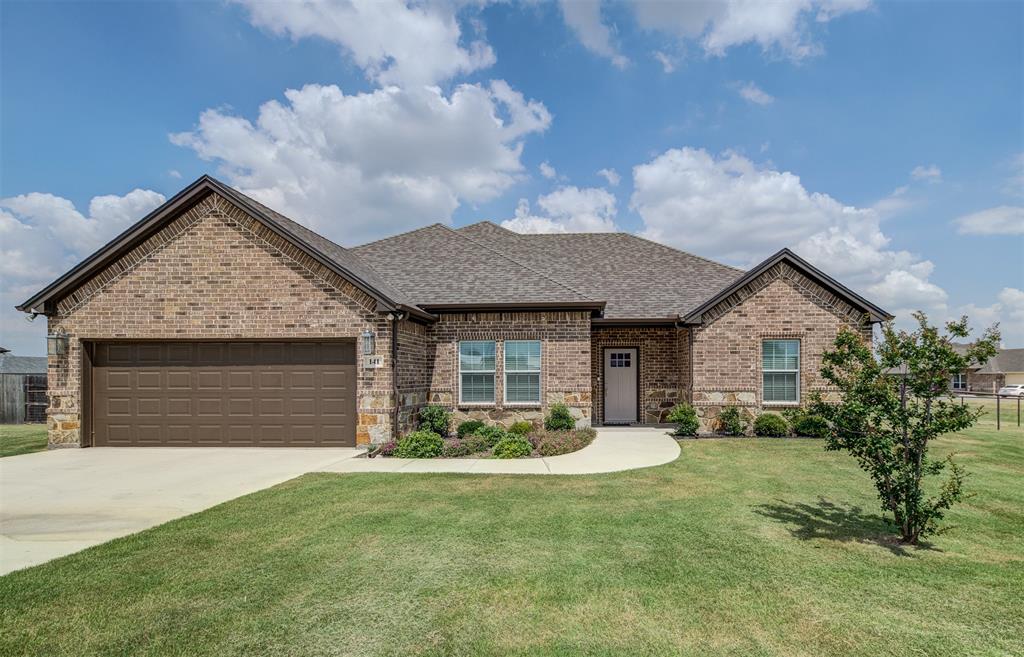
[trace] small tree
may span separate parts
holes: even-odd
[[[841,392],[841,401],[829,404],[816,395],[810,410],[826,419],[829,426],[825,449],[848,451],[870,475],[878,491],[884,511],[891,513],[904,543],[917,544],[920,538],[942,531],[938,524],[947,509],[964,497],[963,484],[966,473],[951,457],[933,462],[927,455],[929,441],[949,432],[960,431],[973,425],[982,411],[954,403],[949,384],[952,375],[994,357],[999,339],[998,326],[990,328],[961,355],[952,348],[951,339],[968,337],[967,318],[947,324],[947,336],[929,324],[924,313],[913,314],[919,325],[914,332],[898,331],[889,323],[884,324],[876,355],[860,334],[846,329],[837,336],[833,350],[823,354],[822,376]],[[923,484],[925,477],[940,475],[948,467],[949,475],[935,496],[926,496]]]

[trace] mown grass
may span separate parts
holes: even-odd
[[[956,528],[918,549],[897,544],[880,516],[872,486],[848,456],[824,452],[819,441],[803,439],[724,439],[683,441],[680,459],[659,468],[609,475],[566,477],[381,474],[309,475],[166,525],[0,578],[0,655],[754,655],[1024,655],[1024,432],[978,428],[939,440],[937,451],[955,450],[972,473],[968,484],[976,495],[949,515]]]
[[[45,450],[47,446],[47,428],[45,424],[24,424],[20,425],[0,425],[0,457],[12,456]]]

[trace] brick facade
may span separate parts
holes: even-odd
[[[567,405],[581,426],[590,426],[592,401],[590,374],[590,312],[511,312],[506,313],[460,313],[442,314],[438,322],[428,328],[433,350],[433,366],[430,388],[430,402],[455,409],[455,421],[481,419],[505,425],[520,420],[539,421],[552,403],[562,402]],[[503,340],[540,340],[542,344],[541,403],[537,405],[508,405],[503,402]],[[496,404],[484,406],[458,404],[458,342],[462,340],[496,340]]]
[[[374,331],[382,368],[357,370],[357,443],[381,442],[413,428],[419,409],[430,402],[453,409],[456,421],[475,418],[505,425],[523,419],[538,422],[555,402],[567,403],[580,426],[603,422],[603,354],[606,347],[636,347],[639,358],[638,384],[640,423],[665,423],[668,410],[681,401],[692,401],[707,430],[723,405],[734,404],[761,412],[761,341],[770,337],[800,340],[800,398],[805,401],[812,392],[832,394],[819,375],[821,356],[843,326],[860,328],[870,335],[856,309],[785,263],[777,264],[703,314],[703,324],[691,327],[592,327],[590,311],[441,313],[435,323],[423,325],[406,319],[392,323],[378,309],[376,300],[217,194],[210,193],[143,243],[122,256],[59,301],[49,321],[51,331],[63,330],[70,335],[69,353],[49,360],[49,437],[51,446],[76,446],[89,442],[81,439],[82,341],[129,339],[357,339],[364,330]],[[507,339],[542,341],[541,401],[533,405],[504,404],[504,343]],[[496,341],[495,403],[487,406],[459,404],[458,342],[464,339]]]
[[[639,362],[638,381],[640,422],[648,424],[664,423],[669,410],[681,401],[690,400],[689,329],[670,327],[595,327],[592,332],[591,359],[591,377],[594,394],[594,421],[601,424],[604,420],[604,349],[611,347],[632,347],[637,349]]]
[[[63,330],[71,336],[67,355],[49,357],[49,438],[51,446],[81,446],[82,340],[137,339],[166,339],[357,338],[364,329],[376,332],[378,345],[389,345],[390,325],[376,312],[374,300],[216,194],[211,194],[62,300],[49,320],[50,331]],[[357,442],[381,441],[391,434],[392,392],[390,351],[381,347],[386,367],[374,370],[359,369]]]
[[[799,398],[803,403],[812,392],[820,392],[827,398],[835,393],[820,376],[821,358],[824,351],[831,347],[840,329],[847,327],[862,331],[869,341],[872,332],[856,309],[785,263],[781,263],[768,270],[706,313],[703,324],[694,328],[692,345],[693,403],[702,419],[703,430],[711,430],[714,419],[725,404],[743,407],[755,415],[765,409],[762,400],[762,340],[776,338],[800,340]],[[783,408],[772,404],[768,409]]]

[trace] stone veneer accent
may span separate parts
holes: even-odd
[[[479,419],[507,426],[518,420],[540,421],[551,404],[561,402],[569,406],[579,426],[589,426],[591,422],[590,341],[590,313],[568,312],[443,313],[439,321],[428,328],[431,342],[433,368],[430,387],[430,403],[454,408],[454,423],[470,419]],[[503,340],[542,340],[541,403],[537,405],[506,405],[503,401]],[[496,340],[496,403],[492,405],[462,405],[458,403],[458,343],[462,340]]]
[[[592,387],[594,391],[594,410],[595,422],[602,423],[604,419],[603,411],[604,391],[603,383],[604,367],[604,349],[608,347],[633,347],[638,349],[639,365],[638,380],[640,404],[640,422],[647,424],[665,423],[669,410],[681,401],[690,400],[689,333],[688,328],[662,327],[595,327],[592,331],[591,371]]]
[[[871,329],[858,310],[785,263],[779,263],[704,314],[704,324],[693,328],[692,354],[693,388],[692,398],[705,431],[712,430],[718,413],[724,405],[744,406],[753,416],[765,410],[781,409],[785,406],[762,406],[761,343],[765,338],[800,339],[800,400],[804,403],[812,392],[821,392],[827,400],[837,394],[820,376],[822,353],[831,347],[839,330],[845,326],[861,331],[867,340],[871,340]]]
[[[357,381],[357,443],[378,442],[390,437],[393,408],[389,324],[375,310],[375,300],[216,194],[210,194],[158,232],[60,301],[55,314],[49,318],[49,330],[64,329],[71,337],[67,355],[49,358],[49,446],[81,446],[82,339],[203,339],[320,338],[358,337],[365,328],[377,332],[378,353],[385,355],[385,367],[374,370],[360,369]]]

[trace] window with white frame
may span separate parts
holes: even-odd
[[[966,390],[968,386],[967,383],[967,375],[964,373],[957,373],[952,376],[952,386],[954,390]]]
[[[459,345],[460,391],[460,403],[495,403],[495,367],[496,361],[494,341],[461,341]]]
[[[800,345],[799,340],[782,340],[774,339],[763,341],[763,360],[762,364],[763,382],[763,402],[768,403],[799,403],[799,387]]]
[[[515,340],[504,342],[505,402],[512,404],[540,404],[541,341],[537,340]]]

